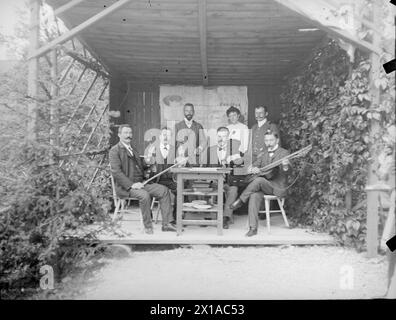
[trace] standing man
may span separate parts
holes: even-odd
[[[243,160],[240,155],[239,151],[240,147],[240,143],[236,140],[234,141],[229,139],[229,131],[227,127],[219,127],[217,130],[217,145],[212,146],[209,148],[208,159],[208,167],[230,167],[234,164],[237,165],[242,164]],[[238,186],[231,186],[224,182],[225,200],[223,216],[223,228],[227,230],[232,219],[233,210],[229,206],[236,200],[238,193]]]
[[[229,107],[226,112],[229,121],[229,125],[227,127],[230,133],[229,139],[236,140],[240,141],[240,146],[239,150],[242,156],[245,154],[248,148],[249,140],[249,130],[246,125],[239,121],[241,113],[239,109],[233,106]]]
[[[253,179],[235,202],[231,204],[230,208],[234,210],[240,207],[249,200],[248,209],[249,230],[246,236],[250,237],[257,234],[258,222],[258,213],[263,199],[263,195],[275,195],[279,197],[284,197],[286,193],[287,176],[291,171],[289,160],[285,159],[280,166],[273,168],[270,172],[262,173],[266,177],[258,176]],[[264,140],[266,148],[260,157],[248,169],[248,174],[260,174],[260,169],[272,163],[281,159],[289,154],[289,152],[279,146],[279,139],[277,133],[269,130],[265,133]]]
[[[118,131],[119,143],[112,147],[109,153],[109,157],[111,169],[116,185],[116,192],[119,197],[134,197],[138,199],[142,213],[145,233],[149,234],[153,234],[153,230],[151,212],[150,208],[152,197],[155,197],[159,199],[162,217],[162,231],[176,231],[175,226],[171,224],[172,220],[171,203],[171,198],[169,189],[162,185],[155,183],[143,185],[144,169],[145,165],[139,156],[135,148],[131,146],[132,136],[132,128],[128,125],[120,125]]]
[[[265,151],[266,147],[264,141],[264,136],[267,131],[270,130],[275,133],[280,137],[278,127],[274,124],[269,121],[267,117],[268,116],[267,107],[265,106],[257,106],[255,109],[255,117],[258,123],[252,126],[251,130],[250,141],[248,155],[247,159],[245,163],[253,164],[261,154]]]
[[[200,156],[206,148],[206,137],[203,130],[203,126],[199,123],[194,120],[193,119],[195,112],[194,105],[190,103],[186,103],[183,108],[184,114],[184,119],[180,122],[175,125],[176,145],[176,149],[179,156],[182,155],[178,153],[183,153],[185,157],[189,157],[188,163],[192,164],[199,164],[199,160]]]

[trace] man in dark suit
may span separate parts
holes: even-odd
[[[217,130],[217,144],[209,148],[207,166],[210,167],[230,167],[234,164],[237,165],[242,164],[243,160],[240,155],[239,148],[240,150],[240,142],[237,140],[229,140],[229,129],[226,127],[219,127]],[[223,228],[227,229],[229,228],[229,224],[232,219],[233,210],[229,206],[234,202],[238,195],[238,187],[228,185],[226,182],[224,185],[224,190],[226,193],[223,216]]]
[[[139,199],[140,208],[142,212],[145,231],[148,235],[153,233],[152,221],[150,208],[152,197],[159,199],[162,217],[162,231],[176,231],[175,227],[172,223],[171,202],[171,198],[169,189],[162,185],[155,183],[147,184],[143,184],[144,173],[145,165],[139,156],[136,150],[131,146],[132,136],[132,128],[128,125],[120,125],[118,131],[119,143],[112,147],[109,153],[109,157],[111,169],[116,185],[116,192],[119,197],[135,197]]]
[[[194,120],[193,119],[195,112],[194,105],[190,103],[186,103],[183,109],[184,115],[184,119],[180,122],[175,125],[176,149],[179,157],[180,156],[188,157],[188,163],[191,165],[196,165],[200,163],[200,156],[206,148],[206,137],[204,133],[203,126],[199,123]]]
[[[278,135],[279,139],[279,131],[277,125],[270,122],[267,117],[268,116],[267,107],[263,106],[256,106],[255,111],[255,117],[257,121],[257,124],[253,125],[250,132],[249,142],[249,146],[247,154],[245,160],[245,164],[253,164],[262,153],[266,150],[266,146],[264,142],[264,136],[267,131],[270,130]],[[279,140],[279,146],[280,144],[280,139]]]
[[[275,195],[280,197],[284,197],[286,193],[287,176],[291,171],[291,167],[289,161],[286,159],[282,161],[281,165],[276,167],[267,173],[263,173],[265,177],[260,176],[255,178],[245,189],[237,200],[231,204],[231,209],[236,209],[240,207],[249,200],[248,210],[249,230],[246,236],[250,237],[257,234],[258,220],[258,214],[263,198],[263,194],[271,195]],[[262,168],[289,155],[289,152],[279,146],[279,139],[277,133],[269,130],[265,133],[264,140],[266,148],[260,157],[248,169],[248,173],[253,174],[260,174],[260,168]]]

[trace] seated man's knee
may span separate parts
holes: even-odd
[[[263,200],[263,193],[259,192],[255,192],[257,193],[252,193],[250,196],[249,202],[250,201],[254,202],[261,201]]]
[[[163,185],[158,185],[159,189],[159,193],[161,198],[167,196],[169,193],[170,195],[170,189],[167,187]]]
[[[144,189],[144,193],[143,191],[139,197],[138,195],[139,202],[142,203],[150,203],[151,199],[151,198],[150,194],[146,191]]]

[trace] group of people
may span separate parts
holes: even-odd
[[[158,174],[176,163],[189,166],[222,167],[247,167],[246,173],[254,177],[250,183],[239,185],[224,183],[225,199],[223,218],[223,228],[228,229],[232,219],[233,211],[248,203],[249,232],[245,235],[249,237],[257,234],[258,222],[258,215],[264,194],[283,196],[286,191],[287,175],[292,171],[288,159],[282,159],[290,153],[281,147],[278,127],[267,119],[268,113],[265,106],[257,106],[254,111],[257,122],[250,130],[246,125],[239,121],[241,114],[238,108],[231,106],[226,112],[230,124],[217,128],[216,144],[208,147],[208,141],[202,125],[193,119],[195,112],[193,104],[188,103],[184,105],[184,119],[175,125],[174,133],[171,128],[166,127],[162,128],[158,139],[146,148],[146,153],[142,159],[131,143],[133,135],[130,125],[120,125],[118,129],[119,143],[112,147],[109,154],[111,170],[116,184],[116,192],[121,197],[134,197],[139,199],[146,234],[153,234],[150,205],[152,197],[156,197],[159,201],[162,217],[162,231],[176,232],[176,206],[172,204],[176,194],[177,185],[173,179],[172,173],[168,171],[158,176],[155,182],[143,183],[146,177],[145,173],[148,168]],[[262,172],[262,168],[277,160],[282,160],[280,165],[267,172]],[[174,144],[172,137],[176,137]]]

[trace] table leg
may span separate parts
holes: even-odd
[[[182,175],[183,174],[179,173],[177,175],[177,202],[176,200],[177,206],[177,215],[176,219],[177,229],[177,235],[180,235],[182,230],[182,214],[183,194],[183,188],[184,190],[183,183]]]
[[[218,205],[217,222],[217,231],[218,235],[222,235],[223,233],[223,177],[224,176],[220,175],[218,177],[218,197],[217,201]]]

